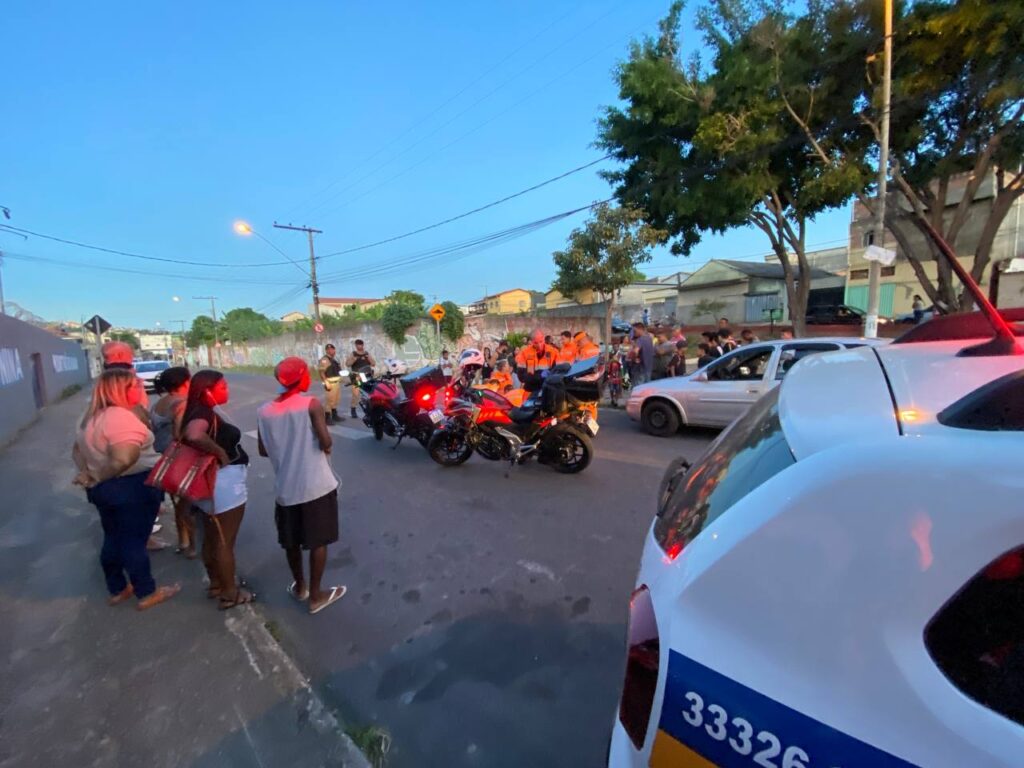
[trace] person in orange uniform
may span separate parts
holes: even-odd
[[[558,358],[558,363],[574,363],[578,357],[577,352],[577,346],[570,331],[566,330],[561,333],[561,347],[559,351]]]
[[[559,352],[554,346],[546,343],[543,331],[537,329],[531,336],[531,342],[520,351],[516,358],[517,367],[526,375],[533,375],[549,369],[557,363]],[[520,379],[524,378],[521,374]]]
[[[578,331],[573,339],[576,349],[576,360],[586,360],[601,355],[600,349],[589,336],[586,331]]]

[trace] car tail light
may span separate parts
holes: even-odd
[[[658,679],[660,655],[660,645],[658,629],[649,590],[646,585],[642,585],[631,595],[627,660],[619,711],[619,719],[636,749],[642,749],[648,730]]]

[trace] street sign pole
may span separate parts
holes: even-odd
[[[439,304],[435,303],[430,309],[428,313],[435,321],[436,338],[439,346],[439,365],[441,360],[441,343],[440,322],[444,319],[446,312],[444,308]]]

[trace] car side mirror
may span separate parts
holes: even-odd
[[[781,353],[781,362],[793,362],[796,358],[796,354],[794,350],[787,350]]]
[[[700,372],[695,375],[693,380],[699,382],[708,382],[709,380],[707,372]]]

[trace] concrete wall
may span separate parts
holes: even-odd
[[[322,354],[322,345],[332,343],[339,349],[339,358],[344,358],[352,349],[355,338],[362,339],[370,353],[378,363],[387,358],[403,359],[411,369],[439,358],[442,345],[436,338],[434,322],[426,321],[410,329],[404,344],[398,345],[386,336],[378,323],[366,323],[349,329],[329,330],[318,340],[314,332],[298,332],[242,344],[225,345],[219,350],[213,350],[213,367],[228,368],[235,366],[272,366],[285,357],[295,355],[313,362]],[[546,334],[556,335],[563,330],[585,330],[596,339],[600,339],[600,329],[603,318],[562,316],[556,317],[484,316],[466,318],[463,337],[456,343],[444,341],[443,346],[453,352],[470,347],[496,347],[498,341],[511,332],[529,333],[539,327]],[[208,349],[203,347],[189,352],[189,365],[194,369],[210,366]]]
[[[67,387],[76,385],[87,386],[90,380],[86,356],[79,344],[61,339],[46,331],[29,324],[0,314],[0,445],[5,444],[20,430],[35,419],[40,408],[49,403],[56,402]]]

